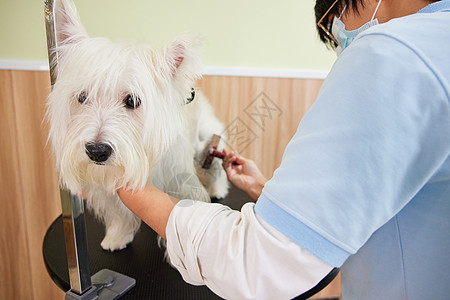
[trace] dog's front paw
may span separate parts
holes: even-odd
[[[208,191],[211,198],[224,199],[227,195],[229,191],[229,187],[227,184],[223,184],[225,185],[216,186],[212,188]]]
[[[104,250],[112,252],[126,248],[127,244],[131,243],[135,235],[131,234],[121,236],[117,236],[109,235],[107,234],[101,243],[101,246]]]
[[[212,181],[208,187],[207,186],[207,191],[210,197],[213,198],[222,199],[226,197],[229,191],[229,183],[227,178],[225,174],[225,172],[224,172],[219,175],[221,176],[217,176],[213,182]]]

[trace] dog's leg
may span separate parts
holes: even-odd
[[[222,160],[218,159],[214,159],[211,165],[210,169],[206,170],[201,167],[201,165],[196,165],[197,174],[200,180],[205,187],[207,192],[211,198],[219,198],[217,199],[225,198],[228,193],[229,189],[229,182],[227,178],[226,174],[222,166]]]
[[[106,233],[101,245],[104,250],[111,251],[121,250],[127,246],[133,239],[140,226],[140,219],[133,214],[120,200],[116,194],[110,195],[96,191],[97,192],[90,193],[90,197],[88,197],[87,203],[88,208],[93,210],[99,219],[101,219],[105,225]]]
[[[114,211],[111,213],[106,213],[104,217],[105,221],[106,231],[106,235],[101,243],[101,247],[105,250],[111,251],[120,250],[126,247],[133,240],[136,233],[140,226],[140,219],[125,207],[120,208],[114,208]],[[122,211],[120,214],[120,209]]]

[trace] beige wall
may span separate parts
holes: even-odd
[[[188,33],[198,34],[204,37],[205,43],[203,48],[205,65],[222,66],[241,66],[265,68],[330,69],[336,55],[319,42],[315,27],[313,6],[316,1],[286,0],[277,1],[269,0],[198,0],[192,1],[170,0],[161,1],[153,0],[74,0],[87,31],[93,36],[102,36],[117,40],[142,40],[158,47],[179,34]],[[0,59],[36,60],[47,61],[47,56],[45,30],[43,12],[43,1],[31,0],[0,0]]]

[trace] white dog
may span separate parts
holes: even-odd
[[[86,204],[106,226],[106,234],[101,244],[103,249],[111,251],[122,249],[131,242],[140,225],[140,220],[122,204],[116,193],[119,186],[135,190],[142,189],[148,181],[158,188],[179,198],[209,201],[211,197],[223,198],[228,192],[227,177],[217,158],[208,172],[194,162],[201,163],[202,153],[213,134],[221,134],[225,128],[214,115],[212,107],[200,92],[191,90],[193,83],[200,75],[201,68],[195,48],[197,40],[191,37],[180,37],[162,49],[155,50],[145,44],[114,43],[104,38],[92,38],[87,35],[80,21],[72,0],[57,0],[55,16],[58,45],[57,50],[57,80],[48,99],[47,119],[50,124],[49,138],[56,158],[56,166],[61,185],[74,193],[82,191],[86,199]]]

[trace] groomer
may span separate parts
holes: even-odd
[[[316,0],[315,10],[320,39],[337,50],[339,55],[322,87],[314,105],[299,124],[298,130],[286,148],[281,165],[267,182],[251,161],[229,152],[224,162],[230,181],[258,199],[256,203],[246,204],[240,213],[218,204],[209,204],[185,200],[179,202],[151,186],[138,193],[120,190],[119,195],[128,207],[167,240],[170,259],[188,283],[205,285],[225,299],[289,299],[306,291],[315,285],[335,267],[342,267],[343,299],[450,299],[450,0],[435,1],[413,0]]]

